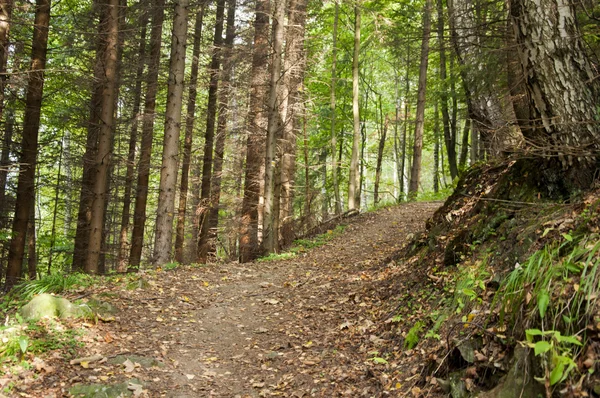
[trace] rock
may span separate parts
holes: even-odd
[[[532,361],[529,354],[529,350],[524,347],[517,346],[514,351],[514,356],[512,361],[512,365],[507,375],[502,378],[499,384],[491,390],[478,395],[479,398],[512,398],[516,397],[531,398],[536,398],[539,396],[545,396],[544,386],[533,379],[534,374]]]
[[[475,350],[471,341],[467,340],[458,346],[458,349],[462,357],[465,361],[469,363],[473,363],[475,360]]]
[[[138,379],[132,379],[127,382],[113,385],[103,384],[91,384],[89,385],[77,384],[69,389],[69,393],[73,396],[79,398],[110,398],[129,397],[133,396],[134,391],[138,391],[143,385]]]
[[[36,320],[45,317],[57,317],[62,319],[71,318],[77,318],[93,316],[93,312],[86,306],[80,306],[72,303],[68,300],[64,298],[44,293],[36,296],[27,304],[20,309],[19,314],[26,320]]]
[[[108,363],[115,365],[120,365],[124,364],[128,360],[132,363],[137,363],[146,368],[155,367],[163,368],[165,365],[161,362],[155,358],[139,356],[135,355],[118,355],[109,359]]]
[[[102,301],[94,298],[90,298],[84,305],[88,306],[92,312],[103,318],[109,317],[118,313],[119,309],[107,302]]]
[[[467,391],[465,381],[461,377],[463,372],[456,372],[451,374],[449,380],[450,394],[452,398],[467,398],[469,395]]]

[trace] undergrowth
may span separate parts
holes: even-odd
[[[337,226],[333,229],[312,238],[300,239],[295,240],[291,247],[288,251],[280,253],[272,253],[267,256],[261,257],[257,261],[261,262],[268,261],[285,260],[293,258],[299,254],[318,247],[322,246],[333,239],[341,235],[347,226],[342,224]]]

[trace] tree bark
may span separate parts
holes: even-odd
[[[6,291],[10,290],[20,277],[23,260],[28,221],[30,217],[31,209],[35,196],[35,173],[37,162],[38,140],[43,92],[50,17],[51,0],[36,0],[31,63],[26,98],[21,147],[20,170],[18,177],[15,210],[12,228],[12,237],[9,251],[5,287]]]
[[[268,80],[267,71],[268,51],[269,13],[270,5],[269,0],[256,0],[256,15],[254,25],[254,46],[252,63],[250,101],[248,120],[248,131],[246,161],[246,165],[240,234],[240,263],[251,261],[257,257],[259,252],[258,231],[258,209],[261,190],[260,185],[261,164],[264,159],[264,146],[267,123],[266,113],[263,107],[266,96],[265,88]]]
[[[199,68],[200,46],[202,35],[204,12],[206,5],[206,1],[203,1],[196,16],[193,45],[189,86],[188,87],[188,95],[186,119],[186,128],[184,141],[179,202],[176,230],[175,251],[175,261],[179,263],[184,263],[184,252],[185,230],[187,203],[187,199],[189,187],[189,172],[190,168],[196,105]]]
[[[280,164],[277,148],[281,135],[283,124],[281,112],[284,99],[280,96],[282,81],[282,63],[284,36],[284,29],[286,0],[275,0],[275,7],[273,20],[272,37],[273,48],[272,52],[271,71],[268,101],[268,119],[265,164],[265,185],[263,231],[263,248],[266,253],[276,252],[278,248],[278,232],[276,220],[279,216],[278,210],[279,206],[278,198],[275,192],[279,178]]]
[[[164,137],[157,212],[157,217],[155,227],[155,238],[153,262],[155,266],[167,263],[171,260],[174,211],[178,169],[179,142],[181,126],[181,117],[183,101],[188,15],[189,0],[179,0],[175,6],[175,14],[173,22],[168,88],[165,120]]]
[[[387,115],[386,116],[383,125],[382,131],[379,142],[378,149],[376,168],[375,180],[374,187],[374,204],[376,205],[379,201],[379,189],[381,177],[382,164],[383,158],[383,154],[385,147],[385,143],[387,135],[387,131],[389,123],[389,119]]]
[[[409,199],[413,200],[416,199],[420,183],[424,126],[424,121],[427,81],[427,71],[429,52],[429,45],[431,26],[431,0],[426,0],[423,12],[423,35],[421,49],[421,54],[418,93],[416,115],[414,139],[413,152],[413,157],[409,188]]]
[[[470,124],[470,120],[467,118],[463,129],[461,149],[460,156],[459,167],[462,171],[466,166],[467,157],[469,152],[469,138]]]
[[[125,184],[123,196],[123,207],[119,237],[119,250],[116,271],[122,273],[127,271],[128,263],[128,254],[130,247],[128,240],[128,233],[130,221],[131,195],[134,177],[135,177],[135,158],[139,125],[142,90],[142,83],[144,67],[146,60],[146,39],[147,29],[149,14],[145,10],[141,12],[139,23],[140,29],[140,39],[138,49],[138,59],[133,96],[132,123],[129,142]]]
[[[221,48],[223,40],[222,36],[223,30],[225,0],[217,0],[216,21],[213,42],[213,52],[209,69],[210,78],[208,94],[205,139],[202,172],[202,176],[199,217],[200,223],[197,251],[197,261],[200,263],[206,263],[209,251],[209,216],[211,200],[211,183],[213,167],[215,128],[217,112],[217,100],[219,77],[219,72],[221,61]]]
[[[564,0],[543,0],[537,3],[530,0],[511,0],[510,5],[512,23],[517,40],[520,59],[525,78],[530,105],[530,119],[524,123],[535,128],[524,130],[530,149],[546,156],[558,156],[564,167],[578,163],[583,164],[598,158],[597,152],[600,147],[600,127],[597,107],[599,103],[600,84],[584,49],[576,19],[575,5]]]
[[[109,0],[106,5],[107,16],[106,21],[107,26],[106,45],[103,64],[104,70],[99,132],[98,145],[94,169],[93,197],[91,206],[90,233],[85,268],[85,273],[99,273],[100,254],[102,246],[105,215],[108,191],[108,177],[112,151],[113,138],[115,119],[115,104],[117,84],[117,80],[119,33],[119,0]]]
[[[337,143],[336,118],[336,91],[337,69],[337,36],[339,16],[339,4],[336,0],[335,7],[333,29],[332,58],[331,73],[331,85],[330,89],[331,97],[330,103],[331,117],[331,138],[332,180],[334,192],[334,201],[335,199],[334,210],[336,215],[341,214],[342,210],[341,198],[340,193],[338,177],[338,165],[336,157]]]
[[[139,269],[142,254],[146,217],[146,209],[153,138],[153,132],[154,126],[159,67],[160,61],[162,28],[164,16],[165,0],[155,0],[153,4],[154,8],[151,21],[150,46],[146,82],[147,83],[142,124],[142,133],[140,149],[140,157],[138,165],[138,175],[136,189],[136,198],[134,206],[134,225],[132,233],[132,240],[129,263],[130,269]]]
[[[440,163],[440,152],[439,121],[439,114],[438,103],[436,102],[434,106],[434,150],[433,181],[433,189],[435,193],[439,192],[440,172],[439,161]],[[443,169],[443,163],[442,165],[442,171]]]
[[[353,139],[349,175],[348,206],[349,210],[360,208],[360,184],[359,161],[359,146],[361,138],[360,125],[359,96],[359,65],[360,43],[361,13],[359,0],[355,0],[354,9],[355,16],[354,27],[354,40],[353,63],[352,68],[353,78],[352,82],[353,92]]]

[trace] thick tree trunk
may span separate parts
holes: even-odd
[[[197,96],[197,91],[199,68],[200,46],[202,35],[204,12],[206,5],[206,0],[200,6],[200,8],[196,16],[193,45],[189,86],[188,87],[188,95],[186,119],[186,128],[184,141],[179,202],[176,230],[175,251],[175,261],[179,263],[184,263],[185,222],[186,220],[187,200],[189,187],[189,173],[190,167],[194,125]]]
[[[419,189],[421,169],[424,126],[424,121],[427,81],[427,70],[429,54],[429,45],[431,26],[431,0],[426,0],[423,12],[423,35],[421,49],[421,58],[420,63],[418,92],[414,138],[413,155],[409,188],[409,198],[415,200]]]
[[[136,198],[134,208],[134,225],[132,233],[132,240],[129,263],[131,269],[139,269],[142,253],[145,228],[149,178],[153,139],[153,134],[155,118],[156,98],[158,86],[158,77],[160,61],[162,28],[164,16],[165,0],[155,0],[153,4],[154,8],[151,21],[150,46],[146,84],[147,83],[142,126],[142,135],[140,149],[140,157],[138,165],[138,175],[136,189]]]
[[[166,110],[163,148],[156,222],[155,227],[155,236],[154,253],[152,262],[156,266],[171,261],[174,211],[178,169],[179,142],[181,126],[181,115],[183,101],[188,15],[189,0],[180,0],[176,3],[173,25]]]
[[[130,220],[131,195],[135,173],[135,158],[139,125],[142,90],[142,83],[144,67],[146,60],[146,38],[149,15],[145,10],[141,12],[139,23],[140,29],[140,39],[138,49],[138,63],[136,73],[136,78],[133,96],[132,123],[130,133],[127,162],[125,184],[123,196],[123,207],[119,237],[119,249],[116,272],[126,272],[128,264],[128,254],[130,247],[128,239],[128,235]]]
[[[353,139],[349,175],[348,206],[349,210],[360,208],[360,184],[359,161],[359,155],[360,151],[359,146],[361,138],[360,127],[359,94],[359,65],[360,43],[361,13],[359,0],[355,0],[354,9],[355,16],[354,27],[354,42],[353,63],[352,68],[353,78],[352,82],[353,92]]]
[[[293,215],[294,187],[296,167],[296,151],[297,135],[301,128],[304,110],[302,94],[302,86],[306,64],[304,46],[307,0],[290,0],[289,6],[288,25],[286,44],[286,53],[284,69],[287,73],[285,77],[285,83],[287,94],[287,111],[285,119],[282,142],[281,177],[281,186],[280,233],[284,247],[291,244],[295,237],[293,226]],[[336,151],[332,151],[333,159]]]
[[[448,162],[451,178],[455,179],[458,173],[456,146],[456,137],[455,130],[451,128],[450,121],[450,117],[448,105],[448,87],[446,65],[446,56],[444,32],[443,0],[437,0],[437,24],[440,65],[439,70],[439,75],[441,82],[441,87],[440,96],[442,119],[443,123],[444,141],[448,157]]]
[[[35,173],[37,162],[38,140],[43,92],[50,16],[50,0],[36,0],[31,63],[26,98],[21,148],[20,171],[18,176],[16,202],[12,230],[12,238],[9,252],[5,285],[5,290],[9,290],[21,276],[21,266],[23,262],[27,225],[30,217],[31,209],[35,196]]]
[[[524,130],[530,150],[549,156],[558,156],[564,166],[571,166],[576,162],[583,163],[596,158],[600,145],[600,128],[598,112],[600,85],[585,51],[577,25],[575,5],[564,0],[544,0],[537,2],[530,0],[512,0],[509,5],[521,63],[524,72],[530,105],[530,120],[523,122],[536,128]]]
[[[209,236],[209,217],[211,198],[211,183],[213,167],[215,128],[217,112],[217,97],[221,62],[223,23],[224,16],[225,0],[217,0],[216,21],[213,42],[213,52],[209,70],[210,77],[208,93],[205,139],[202,172],[202,177],[199,214],[200,224],[197,251],[197,261],[200,263],[206,263],[210,247]]]
[[[276,228],[279,205],[276,193],[276,186],[279,182],[280,160],[277,149],[283,126],[282,113],[283,99],[280,94],[282,82],[282,64],[286,0],[275,0],[272,34],[272,41],[273,45],[268,103],[268,120],[265,163],[265,185],[263,231],[263,248],[266,253],[276,252],[278,248],[278,229]]]
[[[267,71],[268,51],[269,13],[270,5],[269,0],[256,0],[256,15],[254,25],[254,47],[252,63],[250,101],[248,120],[248,132],[244,189],[244,196],[242,204],[242,210],[240,234],[240,262],[247,262],[256,258],[259,252],[258,233],[258,209],[261,190],[261,165],[264,159],[264,150],[265,134],[267,126],[267,118],[263,106],[266,96],[266,87],[268,79]]]
[[[108,192],[108,177],[112,151],[115,116],[115,105],[117,85],[117,80],[119,33],[119,0],[109,0],[106,5],[107,19],[106,17],[107,31],[103,67],[104,72],[100,119],[100,125],[98,141],[98,149],[95,162],[94,171],[93,197],[91,207],[90,231],[85,268],[86,273],[99,273],[100,254],[102,246],[106,205]]]
[[[336,157],[337,143],[336,118],[336,91],[337,69],[337,35],[339,16],[339,4],[336,0],[335,4],[335,8],[333,30],[332,57],[331,74],[331,85],[330,89],[331,97],[330,103],[331,117],[331,144],[332,180],[334,192],[334,198],[335,202],[334,206],[335,214],[338,215],[342,213],[342,208],[338,177],[338,165]]]
[[[221,188],[222,174],[224,159],[225,141],[227,136],[228,118],[231,116],[229,110],[229,104],[231,93],[231,80],[234,60],[233,45],[235,37],[235,24],[236,0],[228,0],[227,24],[223,55],[223,68],[221,76],[221,84],[219,96],[219,107],[216,133],[215,152],[211,185],[211,199],[209,219],[209,253],[215,253],[216,249],[217,229],[219,221],[219,205],[221,193]]]

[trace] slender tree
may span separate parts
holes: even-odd
[[[134,269],[139,267],[142,253],[146,216],[146,209],[153,138],[159,67],[160,61],[162,28],[164,16],[164,0],[154,0],[151,21],[150,46],[146,82],[146,91],[142,127],[142,132],[136,191],[136,198],[134,208],[134,222],[129,264]]]
[[[181,126],[181,115],[183,100],[186,45],[189,0],[178,0],[175,7],[175,15],[173,23],[169,77],[166,109],[161,173],[160,178],[157,217],[155,227],[155,240],[153,260],[154,265],[164,264],[171,260],[174,207],[178,169],[178,162],[179,142]]]
[[[254,42],[251,75],[250,104],[247,125],[248,130],[245,177],[240,234],[240,262],[247,262],[256,258],[258,254],[258,227],[259,221],[258,212],[259,200],[261,193],[260,185],[261,165],[264,159],[264,146],[267,123],[266,111],[263,107],[266,97],[266,92],[265,88],[268,81],[267,67],[269,50],[268,41],[270,4],[269,0],[257,0],[254,27]]]
[[[330,101],[331,117],[331,139],[332,179],[334,194],[335,205],[334,206],[335,214],[340,214],[342,211],[342,207],[339,187],[338,174],[338,164],[336,158],[337,141],[336,120],[336,90],[337,68],[337,43],[339,15],[339,3],[335,0],[335,6],[333,27],[332,36],[333,34],[332,53],[331,76],[331,82],[330,93],[331,97]]]
[[[35,198],[35,173],[37,162],[38,141],[43,93],[50,17],[50,0],[36,0],[33,38],[32,42],[31,65],[29,69],[29,80],[27,90],[22,135],[20,163],[20,170],[17,183],[17,187],[15,211],[12,228],[12,237],[9,252],[5,285],[5,290],[9,290],[16,282],[20,278],[27,232],[27,224],[30,218],[32,205]]]
[[[349,179],[348,202],[348,208],[352,210],[360,208],[360,181],[359,164],[360,142],[361,138],[360,125],[359,98],[359,58],[360,50],[361,8],[360,0],[355,0],[354,9],[355,18],[354,23],[354,45],[352,71],[353,75],[352,83],[353,91],[353,137]]]
[[[431,29],[431,11],[432,5],[431,0],[426,0],[423,12],[423,32],[421,48],[421,54],[419,74],[419,80],[417,104],[413,151],[413,156],[409,188],[409,198],[414,200],[418,192],[420,181],[422,157],[424,126],[424,119],[426,100],[427,78],[427,71],[429,55],[429,44]]]

